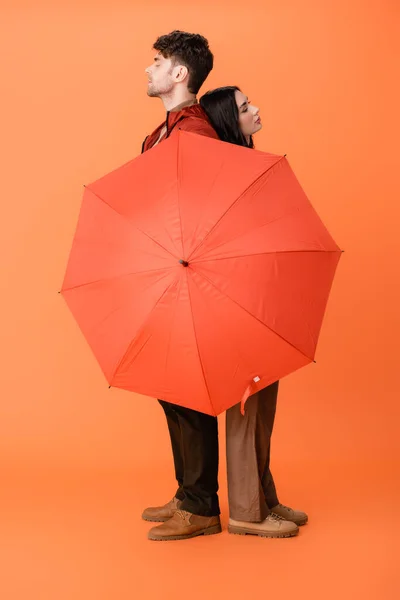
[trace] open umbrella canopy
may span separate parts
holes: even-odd
[[[179,130],[178,134],[86,187],[76,232],[62,289],[62,294],[95,355],[110,385],[161,399],[210,414],[216,415],[280,378],[313,361],[328,297],[341,252],[308,200],[285,157],[252,150]]]

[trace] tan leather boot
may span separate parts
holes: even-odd
[[[230,533],[242,535],[256,535],[261,537],[276,538],[283,538],[296,536],[298,534],[299,530],[298,526],[294,523],[286,520],[272,513],[271,512],[263,522],[254,522],[236,521],[232,519],[229,519],[228,532]]]
[[[221,532],[220,516],[208,517],[195,515],[186,511],[178,509],[170,519],[161,525],[154,527],[149,531],[148,536],[149,540],[160,541],[179,540],[191,538],[202,535],[211,535]]]
[[[175,496],[171,501],[164,505],[159,507],[150,507],[146,508],[142,514],[142,518],[147,521],[156,522],[162,522],[166,521],[171,518],[179,507],[181,503]]]
[[[272,512],[287,520],[295,523],[299,526],[305,525],[308,521],[308,515],[304,512],[295,510],[287,506],[279,504],[271,509],[271,513]]]

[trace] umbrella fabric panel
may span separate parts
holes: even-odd
[[[185,258],[193,258],[194,251],[231,206],[253,182],[280,160],[279,156],[259,152],[238,146],[181,131],[175,139],[178,144],[178,166],[177,171],[180,214]],[[171,153],[174,149],[171,143],[170,147]]]
[[[168,289],[176,285],[177,278],[175,271],[171,270],[147,272],[125,276],[109,281],[100,281],[84,286],[72,289],[63,293],[65,299],[82,332],[86,338],[98,361],[109,383],[111,384],[116,371],[129,346],[142,329],[152,312]]]
[[[111,281],[119,277],[150,270],[176,267],[176,259],[167,252],[155,241],[140,231],[131,220],[118,212],[93,193],[90,189],[85,189],[77,227],[62,288],[63,291],[72,288],[103,280]]]
[[[247,189],[231,206],[221,220],[217,221],[206,238],[198,246],[191,259],[195,262],[205,260],[257,253],[300,250],[319,250],[340,251],[306,196],[286,159],[282,158]]]
[[[132,222],[136,228],[151,238],[174,257],[181,257],[183,251],[177,189],[177,177],[176,150],[173,143],[169,151],[165,151],[163,147],[167,141],[92,183],[87,187],[108,204],[117,212]]]
[[[255,256],[203,262],[196,265],[196,272],[207,279],[222,293],[230,298],[246,311],[255,317],[310,359],[313,360],[325,310],[336,268],[341,254],[334,252],[288,252],[264,254]]]
[[[114,386],[119,387],[169,401],[198,410],[214,414],[205,379],[197,343],[197,339],[188,288],[188,270],[179,265],[177,269],[178,273],[174,283],[166,292],[132,341],[112,380]]]
[[[208,388],[214,410],[214,414],[218,414],[242,400],[243,394],[255,377],[260,378],[261,388],[311,362],[310,359],[293,347],[227,296],[208,280],[193,270],[193,274],[189,279],[189,289],[198,346]]]

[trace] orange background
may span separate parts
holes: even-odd
[[[0,596],[5,600],[111,600],[168,598],[189,594],[191,598],[244,598],[258,594],[309,599],[390,599],[399,597],[394,570],[399,543],[399,386],[398,382],[399,290],[399,82],[399,4],[394,0],[346,1],[287,0],[174,2],[39,2],[2,2],[0,25],[1,95],[1,366],[0,437],[1,499]],[[83,186],[138,154],[144,137],[164,118],[161,101],[147,98],[144,69],[152,60],[151,46],[157,36],[176,28],[201,32],[209,39],[216,65],[203,90],[226,84],[238,84],[261,109],[264,127],[256,139],[257,148],[276,153],[285,153],[314,205],[338,244],[345,249],[335,280],[317,354],[317,362],[282,381],[273,446],[272,464],[282,501],[310,512],[310,522],[293,541],[222,535],[166,544],[148,543],[140,512],[147,505],[169,500],[174,492],[172,462],[164,415],[155,401],[107,387],[99,368],[58,292],[61,284],[79,210]],[[221,501],[224,525],[227,517],[223,418],[221,422]]]

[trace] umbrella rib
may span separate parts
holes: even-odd
[[[211,194],[218,178],[219,172],[214,176],[214,177],[211,183],[208,188],[206,196],[209,197]],[[202,221],[198,220],[194,231],[191,236],[191,239],[194,240],[196,239],[198,231],[201,226],[201,222]],[[224,167],[225,161],[220,167],[221,171],[223,167]],[[208,205],[209,204],[205,205],[204,210],[208,209]]]
[[[169,254],[173,257],[178,259],[180,258],[176,256],[166,248],[160,243],[138,227],[134,223],[134,222],[125,215],[119,212],[110,204],[103,198],[93,191],[89,186],[85,186],[89,191],[107,206],[117,214],[121,217],[128,221],[131,225],[146,237],[152,241],[157,245],[162,248],[165,252]]]
[[[148,313],[146,318],[143,324],[138,330],[136,335],[132,341],[129,344],[118,363],[112,376],[109,383],[112,385],[112,382],[116,375],[121,365],[125,359],[136,340],[138,336],[145,328],[153,312],[164,297],[168,293],[171,288],[176,282],[176,280],[173,280],[160,296],[151,309]],[[138,355],[136,355],[132,362],[136,359]]]
[[[176,317],[176,313],[180,295],[181,291],[182,277],[180,277],[173,310],[173,315],[170,321],[171,325],[169,329],[169,333],[167,346],[165,359],[164,372],[165,373],[167,372],[168,360],[170,350],[171,346],[172,330],[173,332]]]
[[[240,195],[225,211],[218,219],[215,223],[200,242],[192,252],[191,255],[195,254],[204,243],[209,236],[215,229],[221,221],[231,210],[253,186],[255,186],[260,179],[273,168],[283,160],[286,158],[283,156],[272,165],[266,169],[250,184],[247,187]],[[186,260],[190,261],[190,257]]]
[[[188,287],[188,294],[191,312],[192,316],[193,329],[196,345],[197,351],[199,359],[205,386],[209,399],[210,404],[212,409],[214,413],[216,412],[213,403],[212,403],[210,391],[208,386],[203,363],[201,356],[196,329],[193,313],[191,293],[190,288],[189,281],[187,281]],[[185,277],[188,277],[187,272]]]
[[[135,275],[147,273],[151,273],[160,271],[169,270],[176,267],[165,267],[157,269],[138,271],[127,273],[108,278],[104,278],[88,282],[83,283],[78,285],[62,289],[62,293],[76,289],[88,286],[99,283],[108,282],[116,280],[133,275]]]
[[[314,359],[306,355],[293,344],[284,337],[275,331],[268,325],[262,321],[245,308],[230,296],[222,291],[219,287],[214,284],[215,283],[203,274],[196,272],[198,275],[204,279],[211,285],[222,295],[229,299],[232,302],[239,307],[257,321],[272,332],[274,334],[280,338],[286,343],[292,347],[297,351],[308,359],[308,360],[313,361]]]
[[[262,223],[255,228],[251,229],[247,229],[246,231],[240,233],[234,237],[226,240],[217,245],[213,246],[212,250],[214,251],[224,245],[232,243],[234,241],[246,236],[250,231],[254,232],[254,229],[260,229],[264,227],[267,227],[276,222],[280,220],[288,217],[298,212],[297,206],[294,210],[290,211],[279,216],[266,222],[267,223]],[[194,262],[196,261],[191,261]]]
[[[310,250],[306,249],[304,250],[283,250],[269,251],[247,254],[214,258],[208,258],[191,261],[191,265],[198,264],[202,264],[207,262],[211,262],[223,260],[237,259],[250,257],[255,256],[278,254],[301,253],[338,253],[342,251],[340,249],[336,250],[326,250],[322,249],[318,250],[316,249]]]
[[[96,326],[97,327],[103,323],[108,319],[114,314],[119,311],[124,309],[127,305],[127,304],[131,304],[131,300],[130,299],[127,301],[125,301],[103,317],[100,322],[97,323]],[[143,291],[146,290],[154,284],[154,282],[152,282],[145,287]],[[158,279],[156,283],[157,283],[162,280],[165,276],[165,274]]]
[[[234,341],[232,336],[230,336],[230,332],[228,330],[228,335],[232,341],[232,347],[234,347],[237,355],[244,365],[245,364],[247,363],[247,360],[243,358],[243,356],[240,349],[235,346]],[[239,367],[238,363],[235,368],[235,371],[232,377],[234,379]],[[200,291],[197,283],[193,277],[192,281],[195,286],[196,284],[197,289]],[[214,408],[214,412],[216,412],[215,410]]]
[[[212,251],[213,252],[217,249],[233,242],[234,241],[244,237],[249,234],[250,231],[254,232],[256,228],[258,230],[271,225],[283,219],[285,219],[299,212],[299,208],[295,207],[294,209],[284,213],[279,216],[259,225],[255,228],[250,228],[245,231],[240,232],[239,234],[232,238],[226,240],[217,245],[213,246]],[[316,215],[315,211],[309,202],[308,208],[311,208]],[[192,263],[200,261],[193,260]],[[197,257],[201,260],[201,255]],[[206,254],[211,252],[209,250]]]
[[[177,204],[178,208],[179,220],[181,236],[182,245],[183,259],[185,254],[183,233],[183,229],[181,213],[180,200],[180,186],[179,175],[181,170],[180,165],[180,136],[178,136],[177,143],[177,189],[176,187],[177,195],[176,193],[177,199]]]

